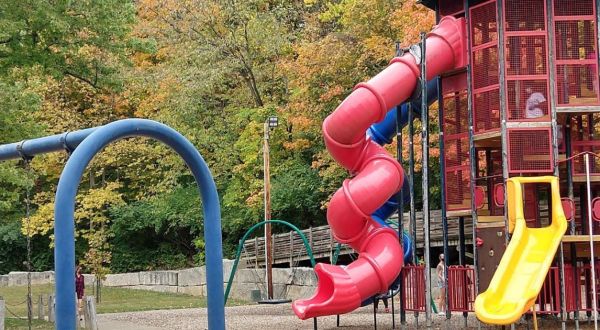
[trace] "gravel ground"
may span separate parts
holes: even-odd
[[[183,310],[166,310],[128,313],[104,314],[98,316],[100,330],[135,330],[176,329],[207,329],[207,314],[206,309],[185,309]],[[231,307],[226,308],[226,315],[227,329],[293,330],[298,329],[313,329],[313,320],[300,321],[293,313],[290,304],[282,305],[254,305]],[[373,329],[373,320],[372,307],[364,307],[350,314],[341,316],[340,326],[345,330],[364,329]],[[434,315],[432,329],[477,329],[477,321],[472,313],[468,319],[468,324],[465,328],[465,321],[461,313],[453,315],[451,319],[447,321],[441,316]],[[407,318],[407,325],[402,329],[418,329],[425,328],[424,314],[420,314],[417,324],[413,313],[408,313]],[[392,315],[380,312],[377,316],[377,329],[392,329]],[[318,329],[337,329],[335,316],[318,318]],[[539,319],[539,329],[560,329],[560,323],[552,318]],[[520,329],[527,329],[527,323],[523,321],[515,328]],[[588,327],[587,322],[582,322],[581,329],[593,329],[593,325]],[[574,329],[574,323],[567,323],[567,329]],[[483,329],[492,328],[481,325]],[[395,319],[398,323],[399,316]]]

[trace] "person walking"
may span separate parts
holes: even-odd
[[[81,269],[81,265],[76,267],[75,281],[75,285],[77,298],[78,306],[78,316],[79,314],[81,319],[81,316],[82,302],[84,294],[85,288],[85,282],[84,277],[81,273],[82,267]]]
[[[439,315],[445,315],[446,295],[445,269],[444,255],[443,253],[439,255],[439,262],[436,268],[438,284],[439,292],[438,304],[439,308]]]

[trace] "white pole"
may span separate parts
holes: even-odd
[[[4,330],[5,328],[4,320],[5,318],[5,303],[3,299],[1,297],[0,300],[0,330]]]
[[[589,155],[587,152],[584,157],[585,157],[586,174],[587,192],[588,226],[588,230],[590,249],[590,262],[591,266],[592,286],[592,290],[593,296],[592,303],[594,318],[594,329],[598,330],[597,300],[596,286],[595,265],[594,249],[593,238],[593,233],[591,197],[590,169],[589,159]]]

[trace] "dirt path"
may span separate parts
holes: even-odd
[[[207,309],[184,309],[182,310],[168,310],[98,315],[100,330],[145,330],[168,329],[207,329]],[[229,307],[226,310],[227,329],[289,330],[304,329],[313,329],[313,320],[300,321],[293,313],[290,304],[284,305],[256,305]],[[373,329],[373,318],[372,307],[369,306],[358,310],[350,314],[341,316],[340,323],[341,328],[345,330],[366,329]],[[465,321],[461,313],[456,313],[448,322],[441,316],[434,315],[433,329],[477,329],[477,323],[475,317],[471,314],[467,321],[469,326],[465,327]],[[420,314],[417,324],[413,313],[407,313],[407,325],[401,329],[425,329],[424,314]],[[392,314],[378,313],[377,329],[392,329]],[[318,329],[341,329],[336,327],[336,316],[318,318]],[[553,318],[540,320],[540,329],[560,329],[560,323]],[[523,322],[515,329],[527,329],[527,324]],[[399,317],[397,314],[396,321],[397,329],[399,329]],[[575,328],[573,324],[567,324],[567,329]],[[586,322],[582,322],[582,329],[586,329]],[[486,325],[480,328],[487,329]]]

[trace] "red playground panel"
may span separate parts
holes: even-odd
[[[476,295],[474,283],[475,275],[475,269],[467,266],[448,266],[448,284],[449,306],[450,310],[454,312],[472,312],[474,307],[473,305],[475,300]]]
[[[509,172],[517,174],[522,173],[551,173],[553,170],[553,158],[551,136],[551,128],[520,129],[508,129],[508,149],[509,159],[508,157]]]
[[[416,266],[408,265],[403,267],[402,272],[403,295],[402,298],[404,302],[404,307],[406,311],[425,311],[425,307],[426,303],[425,298],[425,281],[424,266]]]

